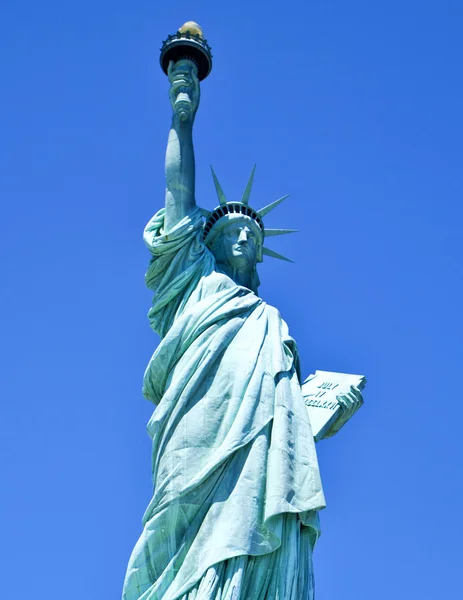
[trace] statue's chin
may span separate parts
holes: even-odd
[[[239,256],[234,255],[229,261],[229,263],[232,269],[241,271],[250,275],[255,267],[255,261],[250,260],[247,255],[237,255]]]

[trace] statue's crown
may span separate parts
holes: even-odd
[[[242,196],[241,201],[227,201],[226,197],[219,182],[215,173],[211,167],[212,174],[220,205],[212,211],[202,210],[203,214],[206,218],[203,233],[203,240],[207,243],[212,236],[212,233],[215,226],[221,219],[235,214],[250,217],[258,226],[262,234],[262,238],[296,232],[298,230],[288,229],[267,229],[264,227],[263,218],[265,216],[288,197],[289,194],[282,197],[261,209],[256,210],[249,206],[249,200],[253,182],[256,167],[254,166],[250,177]],[[289,259],[267,248],[262,247],[262,254],[290,262],[294,262]]]

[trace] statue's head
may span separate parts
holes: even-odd
[[[258,288],[256,266],[258,262],[262,262],[263,233],[256,221],[246,215],[231,213],[222,218],[208,237],[207,244],[214,255],[218,266],[228,267],[234,271],[242,271],[251,276]]]
[[[264,247],[264,237],[292,232],[295,230],[279,229],[264,229],[263,217],[287,197],[285,196],[257,212],[249,206],[249,198],[252,186],[255,168],[254,168],[241,200],[237,202],[228,202],[213,170],[213,177],[220,203],[212,212],[203,211],[207,219],[204,226],[203,239],[214,255],[218,265],[230,268],[234,271],[245,271],[250,275],[253,282],[252,288],[256,291],[259,284],[256,267],[257,263],[263,261],[263,254],[288,261],[288,259]]]

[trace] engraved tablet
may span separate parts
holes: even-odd
[[[307,407],[314,437],[317,442],[324,437],[324,436],[339,416],[340,408],[336,398],[349,392],[352,385],[361,390],[365,387],[366,379],[364,376],[316,370],[315,374],[310,375],[303,383],[302,388],[303,396]]]

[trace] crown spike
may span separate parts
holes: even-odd
[[[258,215],[262,218],[270,212],[288,197],[289,197],[289,193],[281,198],[275,201],[263,208],[257,211]]]
[[[242,198],[241,202],[246,205],[248,205],[254,177],[256,166],[255,164],[251,173],[250,177],[244,192]]]
[[[292,263],[294,263],[295,262],[267,248],[263,247],[262,250],[263,255],[278,259]]]
[[[216,175],[211,165],[211,170],[216,190],[220,204],[220,205],[224,205],[228,202],[218,180]]]
[[[264,237],[269,237],[288,234],[298,232],[298,230],[292,229],[265,229],[264,233]]]

